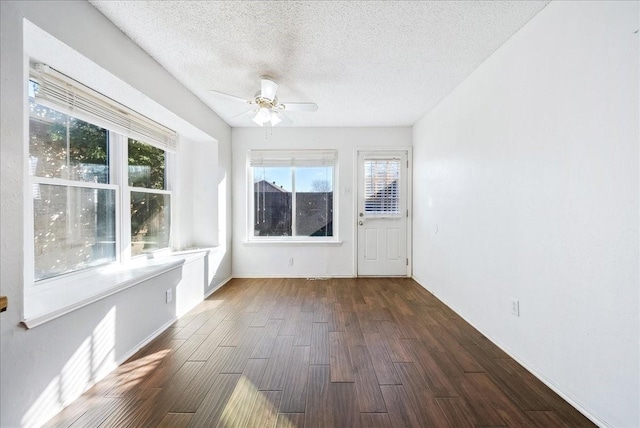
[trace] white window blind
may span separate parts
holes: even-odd
[[[400,160],[394,159],[365,159],[364,163],[365,181],[365,203],[365,213],[372,215],[400,215],[400,179],[401,165]]]
[[[249,153],[249,163],[251,167],[282,166],[328,166],[335,165],[336,161],[336,151],[332,150],[306,150],[302,151],[280,150],[251,150]]]
[[[38,85],[35,95],[36,102],[45,106],[119,133],[131,138],[142,141],[169,152],[175,152],[177,147],[177,136],[176,132],[89,88],[44,64],[36,64],[31,70],[31,77]]]

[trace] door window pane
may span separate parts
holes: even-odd
[[[165,151],[163,150],[136,140],[128,139],[128,166],[129,186],[136,187],[162,190],[166,188],[165,163]]]
[[[400,210],[399,187],[400,169],[401,165],[400,160],[392,159],[370,159],[364,161],[365,187],[364,190],[365,197],[364,208],[366,214],[371,215],[400,215]]]
[[[116,260],[115,221],[115,190],[65,186],[59,185],[37,184],[34,187],[34,233],[35,279],[40,280],[89,267],[110,262]]]
[[[133,256],[159,249],[168,247],[170,239],[170,196],[166,194],[160,194],[144,192],[139,192],[131,191],[131,255]]]
[[[108,130],[67,115],[36,103],[35,98],[30,96],[30,117],[29,124],[30,128],[29,147],[30,157],[29,162],[31,175],[42,177],[67,179],[86,182],[109,183],[108,142]],[[37,83],[30,82],[30,95],[34,94],[37,89]]]

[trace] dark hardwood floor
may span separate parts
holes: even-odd
[[[46,426],[67,427],[188,427],[454,427],[587,427],[593,424],[423,288],[410,279],[316,279],[233,279],[49,422]]]

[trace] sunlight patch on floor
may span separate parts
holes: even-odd
[[[243,375],[239,380],[224,410],[220,420],[222,426],[231,428],[238,426],[240,421],[245,422],[241,425],[252,426],[258,426],[259,423],[265,426],[274,426],[278,417],[279,399],[276,403],[267,397],[270,391],[259,391],[249,378]],[[280,421],[283,428],[294,428],[288,419],[281,417]]]

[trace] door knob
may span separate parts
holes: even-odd
[[[364,223],[363,221],[359,221],[358,223],[361,227]]]

